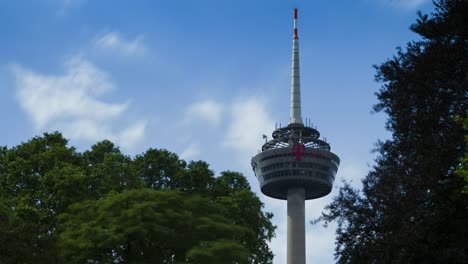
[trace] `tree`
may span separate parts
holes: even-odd
[[[169,189],[174,189],[176,179],[184,170],[186,166],[185,161],[180,160],[177,155],[166,150],[150,149],[143,154],[135,157],[135,164],[138,175],[140,175],[145,187],[157,190],[168,188]]]
[[[410,42],[405,50],[399,48],[396,55],[376,68],[376,80],[383,83],[377,95],[379,102],[374,108],[377,112],[382,111],[388,114],[387,129],[392,132],[392,139],[380,143],[378,150],[380,154],[372,171],[364,178],[362,190],[356,190],[345,184],[318,221],[338,221],[336,250],[335,255],[339,263],[464,263],[468,261],[466,238],[468,232],[467,199],[462,193],[464,182],[455,172],[466,149],[464,138],[465,132],[458,118],[466,118],[468,77],[467,73],[468,65],[468,2],[455,0],[435,1],[435,11],[431,16],[419,14],[419,20],[410,28],[421,36],[423,40]]]
[[[468,194],[468,133],[466,133],[467,130],[468,132],[468,118],[466,118],[462,120],[464,129],[465,129],[465,143],[466,150],[464,156],[460,165],[458,169],[457,170],[457,174],[464,179],[465,183],[465,185],[463,189],[463,194]]]
[[[0,263],[7,263],[169,263],[272,263],[273,255],[267,244],[274,235],[274,227],[271,222],[272,214],[263,212],[263,205],[253,192],[244,176],[235,172],[222,172],[220,177],[216,177],[206,162],[194,160],[188,164],[167,150],[151,149],[133,158],[125,155],[111,141],[105,140],[95,143],[89,151],[78,153],[59,132],[39,136],[11,148],[0,147]]]
[[[83,168],[86,174],[86,182],[88,193],[87,198],[101,198],[111,191],[115,191],[120,192],[127,189],[133,189],[142,187],[143,184],[133,160],[128,156],[126,156],[120,152],[119,148],[114,145],[110,140],[104,140],[93,145],[90,151],[85,151],[83,154]]]
[[[65,211],[67,206],[84,198],[84,173],[80,166],[81,160],[73,147],[67,147],[67,140],[58,133],[45,133],[43,137],[36,137],[11,149],[3,148],[0,155],[0,197],[2,198],[4,207],[3,211],[6,229],[2,236],[12,245],[7,252],[6,263],[56,263],[54,251],[56,234],[56,216]],[[3,259],[2,252],[0,252],[0,259]]]
[[[203,161],[191,161],[187,166],[183,173],[179,174],[175,181],[174,188],[178,190],[189,193],[195,193],[203,195],[208,195],[212,190],[213,184],[215,180],[214,173],[213,171],[209,169],[209,164]]]
[[[227,171],[228,172],[222,172],[220,177],[216,178],[212,193],[213,193],[216,202],[222,205],[223,211],[223,215],[231,219],[233,223],[243,226],[248,227],[250,232],[246,232],[240,239],[249,250],[251,263],[272,263],[273,253],[267,244],[274,236],[274,230],[277,228],[271,222],[273,215],[272,213],[264,213],[262,209],[264,205],[251,190],[249,184],[244,176],[240,173]]]
[[[207,199],[196,195],[189,195],[173,191],[158,191],[147,189],[125,191],[121,193],[111,193],[102,199],[73,205],[69,213],[61,215],[61,223],[60,244],[63,261],[67,263],[180,263],[184,262],[197,263],[248,263],[248,250],[237,239],[249,230],[241,225],[234,224],[227,218],[220,214],[221,210]]]

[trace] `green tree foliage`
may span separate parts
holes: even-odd
[[[410,27],[423,38],[408,44],[406,50],[398,49],[397,55],[377,67],[376,81],[384,83],[377,95],[379,102],[375,107],[376,112],[383,111],[388,114],[387,129],[392,132],[392,138],[381,143],[378,150],[380,154],[372,171],[364,178],[362,190],[356,190],[345,184],[318,221],[330,222],[334,220],[338,221],[336,252],[337,263],[464,263],[468,261],[466,237],[468,233],[467,199],[462,193],[464,182],[455,172],[466,149],[464,141],[465,132],[457,118],[466,117],[468,86],[468,2],[456,0],[435,1],[436,9],[430,16],[420,14],[416,24]]]
[[[115,191],[120,192],[127,189],[141,188],[143,185],[139,176],[138,177],[136,166],[131,158],[122,154],[118,148],[111,142],[107,140],[104,140],[93,145],[90,151],[85,151],[83,154],[83,166],[86,172],[86,183],[88,191],[88,197],[98,198],[102,197],[111,191]]]
[[[81,160],[74,148],[67,147],[67,140],[57,133],[50,134],[46,133],[43,137],[36,137],[27,142],[10,149],[3,149],[0,159],[0,191],[5,207],[3,211],[6,215],[6,232],[1,235],[13,242],[14,247],[9,249],[10,253],[5,259],[5,263],[55,263],[54,249],[56,234],[56,216],[65,211],[69,204],[85,199],[84,172],[80,165]]]
[[[272,263],[273,254],[266,243],[274,236],[274,227],[271,222],[272,215],[262,211],[263,205],[253,192],[244,176],[234,172],[223,172],[217,178],[206,162],[200,161],[184,162],[177,155],[166,150],[150,149],[134,158],[124,155],[112,142],[105,140],[97,143],[83,153],[78,152],[57,132],[32,139],[12,148],[0,147],[0,263]]]
[[[244,233],[241,240],[251,253],[252,263],[264,263],[263,260],[267,259],[272,260],[273,254],[266,243],[274,236],[275,228],[270,221],[273,216],[271,213],[263,213],[262,210],[263,205],[253,192],[250,190],[250,186],[245,177],[241,173],[227,171],[221,173],[221,176],[217,178],[213,188],[216,203],[222,204],[223,211],[223,215],[228,216],[236,224],[243,226],[251,226],[250,232]]]
[[[462,120],[463,122],[463,126],[465,130],[465,143],[466,150],[460,166],[457,170],[457,174],[463,178],[465,182],[465,187],[464,185],[463,192],[464,194],[468,194],[468,133],[466,133],[467,130],[468,132],[468,117]]]
[[[149,149],[143,155],[137,155],[134,162],[138,173],[144,183],[145,187],[157,190],[166,189],[175,189],[175,181],[184,170],[186,166],[185,161],[179,160],[177,155],[166,150]]]
[[[125,191],[121,193],[111,193],[102,199],[73,205],[68,213],[60,216],[63,223],[60,227],[60,242],[61,252],[66,263],[180,263],[185,262],[198,263],[248,263],[248,250],[239,242],[239,238],[250,229],[238,225],[232,224],[230,219],[221,215],[219,206],[200,196],[181,193],[173,191],[158,191],[146,189]],[[202,260],[210,260],[207,262],[199,262]],[[224,260],[219,262],[215,260]]]

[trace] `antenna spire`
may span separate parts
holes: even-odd
[[[301,113],[301,107],[300,84],[300,77],[299,54],[299,48],[297,24],[298,11],[296,7],[294,10],[294,30],[293,43],[292,66],[292,72],[291,91],[290,114],[290,124],[298,124],[303,125]]]

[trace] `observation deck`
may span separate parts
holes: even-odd
[[[340,161],[339,157],[330,151],[330,145],[323,140],[319,139],[320,134],[316,129],[299,124],[291,124],[286,127],[277,129],[272,134],[273,139],[265,143],[262,147],[262,151],[252,158],[252,168],[260,184],[262,193],[270,197],[278,199],[287,200],[287,195],[290,188],[300,187],[305,189],[305,199],[308,200],[323,197],[331,192]]]

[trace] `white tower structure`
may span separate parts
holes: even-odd
[[[320,198],[331,192],[340,161],[337,155],[330,151],[330,145],[320,138],[320,133],[311,124],[303,123],[301,113],[300,73],[299,56],[299,40],[297,26],[297,9],[294,9],[294,30],[293,41],[290,119],[288,126],[277,128],[272,134],[273,139],[265,143],[262,147],[262,151],[252,158],[252,168],[260,184],[262,193],[272,198],[287,200],[287,264],[305,264],[306,260],[305,221],[305,200]]]

